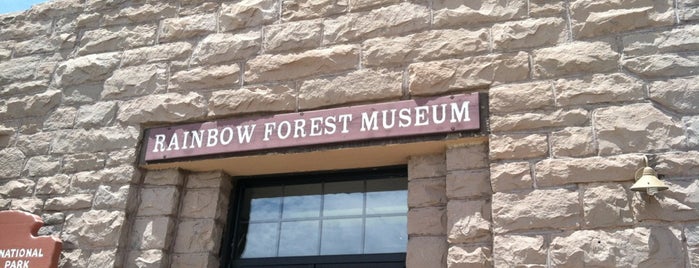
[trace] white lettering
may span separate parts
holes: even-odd
[[[164,134],[159,134],[155,136],[156,142],[155,140],[155,145],[153,151],[155,153],[159,151],[164,151],[164,144],[166,137]],[[1,250],[0,252],[2,252]]]
[[[470,102],[469,101],[465,101],[462,105],[460,110],[456,103],[451,103],[451,118],[450,122],[452,123],[459,122],[466,122],[470,121],[469,113],[468,108]]]
[[[435,124],[440,124],[445,122],[446,118],[446,108],[447,104],[443,104],[439,105],[432,105],[432,110],[433,120]],[[440,113],[437,109],[437,107],[441,107],[442,109]],[[441,119],[439,119],[437,118],[438,114],[440,114],[442,115]]]
[[[396,109],[391,109],[390,111],[391,113],[391,117],[387,116],[387,114],[388,110],[383,110],[382,113],[383,120],[382,124],[384,129],[392,129],[395,125],[395,123]],[[391,121],[390,125],[388,124],[387,123],[389,117]]]
[[[171,138],[168,146],[166,150],[166,151],[170,151],[174,149],[175,150],[179,150],[179,144],[178,140],[177,135],[178,134],[174,133]]]
[[[250,128],[249,124],[244,126],[244,131],[241,131],[241,126],[237,126],[238,136],[239,143],[242,144],[243,142],[248,143],[250,143],[254,130],[256,125],[254,123],[251,128]]]
[[[341,120],[343,125],[341,133],[347,133],[349,132],[348,127],[349,121],[353,120],[352,119],[352,115],[350,114],[342,114],[344,115],[340,115],[339,118]]]
[[[360,131],[365,132],[363,131],[372,130],[378,130],[377,122],[377,118],[378,112],[374,111],[370,114],[372,115],[368,117],[366,112],[362,113],[362,122]]]
[[[225,127],[221,130],[220,135],[220,141],[222,145],[228,145],[233,139],[233,129],[230,127]],[[225,133],[228,132],[228,134]]]
[[[313,117],[315,118],[310,118],[310,131],[309,136],[319,136],[322,134],[320,126],[321,122],[322,124],[323,118],[321,117]]]
[[[291,133],[291,124],[287,121],[283,121],[279,123],[279,126],[277,135],[280,139],[284,139],[288,138]],[[282,129],[285,124],[286,126],[286,133],[284,134],[282,134]]]
[[[294,138],[304,137],[306,136],[304,128],[305,126],[305,119],[296,119],[295,121],[294,119],[294,124],[295,128],[294,133]]]
[[[416,119],[415,122],[415,126],[423,126],[428,125],[429,121],[425,119],[427,118],[425,113],[429,111],[429,107],[425,106],[419,106],[414,108],[416,113],[415,115]]]
[[[402,108],[404,109],[400,109],[399,114],[399,119],[400,117],[399,123],[399,127],[406,127],[410,126],[412,121],[411,116],[411,110],[407,108]]]
[[[190,148],[202,148],[202,142],[204,134],[204,130],[200,130],[197,132],[192,132],[192,142],[190,146]],[[198,145],[195,147],[195,142]]]
[[[330,117],[325,118],[325,125],[324,134],[329,135],[331,135],[335,133],[336,131],[336,126],[335,121],[336,123],[336,119],[334,116],[330,116]]]
[[[190,133],[189,131],[185,131],[183,134],[183,138],[182,145],[181,149],[183,150],[188,148],[187,145],[188,136]]]
[[[208,129],[207,145],[205,146],[209,147],[212,147],[218,144],[218,132],[219,132],[217,128],[211,128],[213,129]]]
[[[269,136],[272,135],[273,129],[274,131],[275,123],[273,122],[269,122],[271,123],[265,123],[265,128],[263,141],[270,141]]]

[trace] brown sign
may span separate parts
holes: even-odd
[[[393,102],[268,116],[261,116],[181,125],[177,126],[146,129],[145,140],[145,160],[147,161],[269,149],[396,137],[453,132],[480,129],[478,93],[473,93]]]
[[[49,236],[37,237],[37,233],[43,222],[39,216],[19,211],[0,211],[0,268],[53,268],[57,267],[62,244],[59,239]]]

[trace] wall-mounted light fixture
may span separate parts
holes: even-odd
[[[664,183],[658,179],[657,174],[653,168],[649,167],[648,158],[644,155],[645,164],[646,166],[642,168],[637,170],[635,176],[636,181],[630,189],[634,191],[645,192],[649,195],[652,196],[660,191],[667,190],[669,187]]]

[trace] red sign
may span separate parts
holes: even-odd
[[[37,233],[43,222],[39,216],[19,211],[0,211],[0,267],[5,268],[53,268],[57,267],[62,244],[59,239],[49,236],[37,237]]]
[[[363,140],[453,132],[480,129],[478,93],[473,93],[384,103],[266,116],[232,119],[167,127],[151,128],[146,131],[145,160],[148,161],[238,152]]]

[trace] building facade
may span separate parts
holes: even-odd
[[[287,0],[55,0],[23,12],[0,16],[0,210],[21,210],[41,216],[45,224],[38,233],[62,239],[60,267],[244,267],[247,257],[265,257],[264,265],[281,267],[278,261],[325,262],[347,262],[345,255],[371,263],[372,252],[409,267],[699,267],[699,2],[691,0]],[[154,161],[146,160],[147,129],[177,127],[184,124],[292,115],[343,108],[478,93],[478,129],[274,148]],[[631,190],[637,170],[649,165],[670,189],[651,195]],[[314,216],[285,221],[294,204],[285,202],[306,196],[322,197]],[[311,236],[285,235],[287,229],[318,228]],[[265,223],[277,230],[267,243]],[[303,200],[302,214],[313,212]],[[394,233],[397,240],[383,241]]]

